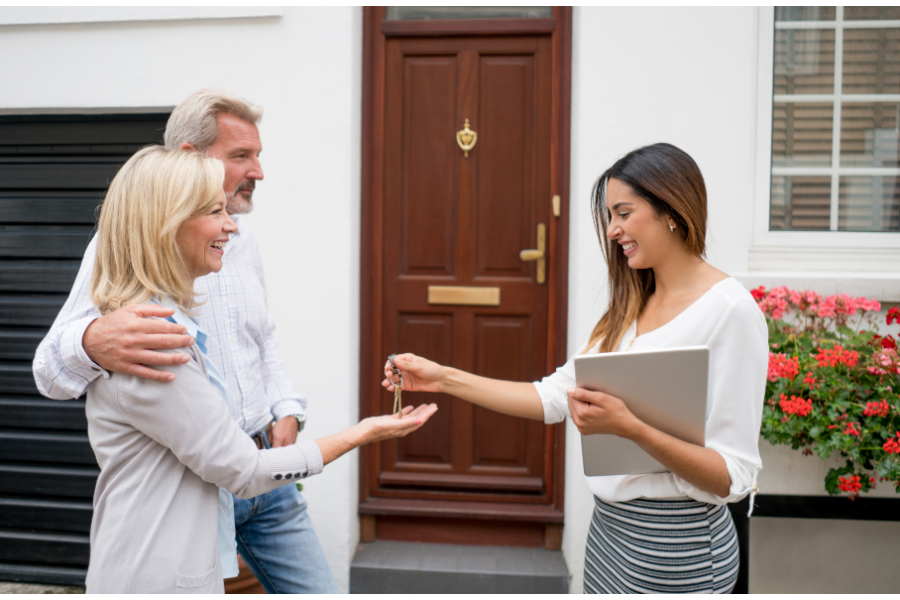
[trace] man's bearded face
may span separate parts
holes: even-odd
[[[253,210],[252,195],[255,189],[255,180],[244,179],[239,184],[232,193],[226,194],[228,199],[227,210],[228,214],[248,214]]]

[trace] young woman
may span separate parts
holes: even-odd
[[[90,442],[102,472],[95,487],[90,560],[86,584],[88,593],[224,593],[223,569],[236,566],[232,493],[241,498],[250,498],[323,471],[324,466],[358,445],[408,434],[421,426],[437,410],[435,405],[407,409],[405,416],[372,417],[338,434],[285,447],[262,450],[238,427],[230,413],[227,386],[215,365],[204,358],[210,341],[189,314],[199,304],[193,296],[194,279],[220,270],[228,238],[238,228],[226,211],[223,163],[194,153],[149,146],[135,154],[115,176],[105,200],[98,225],[97,255],[90,294],[101,315],[131,304],[153,301],[174,308],[173,320],[185,326],[196,342],[184,352],[183,364],[166,368],[177,376],[174,382],[164,383],[117,373],[95,380],[87,389],[86,410]]]
[[[736,502],[754,490],[761,463],[757,448],[767,371],[767,328],[763,315],[742,285],[704,261],[707,211],[705,185],[697,164],[685,153],[670,144],[656,144],[628,153],[601,176],[593,192],[594,221],[609,270],[610,305],[578,354],[707,345],[710,350],[706,448],[670,436],[637,419],[618,397],[575,388],[573,360],[539,382],[521,383],[492,380],[446,367],[407,353],[394,358],[404,378],[404,391],[444,392],[497,412],[555,423],[570,416],[581,434],[613,434],[632,440],[669,469],[669,473],[585,478],[597,502],[587,542],[584,579],[585,592],[602,593],[731,592],[737,577],[738,547],[733,521],[724,503]],[[393,392],[388,364],[384,386]]]

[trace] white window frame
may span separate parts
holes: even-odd
[[[831,175],[831,231],[769,231],[771,197],[773,101],[785,101],[786,97],[773,98],[775,9],[771,7],[759,7],[759,17],[757,78],[757,134],[754,221],[753,242],[748,254],[748,270],[750,274],[803,274],[819,279],[840,279],[846,282],[852,280],[867,288],[872,287],[861,280],[867,280],[881,289],[886,279],[900,279],[900,233],[886,232],[838,232],[837,225],[838,179],[840,175],[900,175],[900,169],[844,168],[774,168],[775,175]],[[900,101],[900,95],[847,95],[834,94],[791,96],[792,101],[825,100],[834,102],[832,164],[837,164],[840,150],[840,119],[841,102],[854,101]],[[843,7],[836,7],[835,21],[778,22],[778,28],[838,29],[849,27],[843,20]],[[900,27],[900,21],[879,21],[853,21],[850,27],[858,28]],[[843,36],[837,34],[835,42],[836,62],[842,57]],[[835,91],[841,92],[842,69],[835,68]],[[885,294],[900,299],[900,281],[895,291]]]

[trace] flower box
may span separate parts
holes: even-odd
[[[769,329],[769,369],[761,436],[776,448],[761,447],[764,467],[759,484],[764,493],[816,493],[811,490],[813,478],[818,481],[818,493],[847,493],[852,498],[877,490],[880,497],[885,489],[900,494],[900,360],[894,336],[877,334],[880,305],[877,301],[840,294],[826,297],[811,291],[801,292],[782,287],[770,290],[760,287],[751,292],[765,314]],[[900,310],[894,308],[887,312],[886,323],[900,322]],[[788,453],[784,445],[801,452]]]

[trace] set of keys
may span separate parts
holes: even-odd
[[[392,413],[397,415],[398,418],[402,418],[402,403],[401,399],[403,384],[403,379],[401,371],[396,366],[394,360],[396,354],[389,355],[389,361],[391,365],[392,374],[391,381],[395,388],[394,397],[394,404]],[[395,383],[392,376],[397,376],[399,379],[399,383]]]

